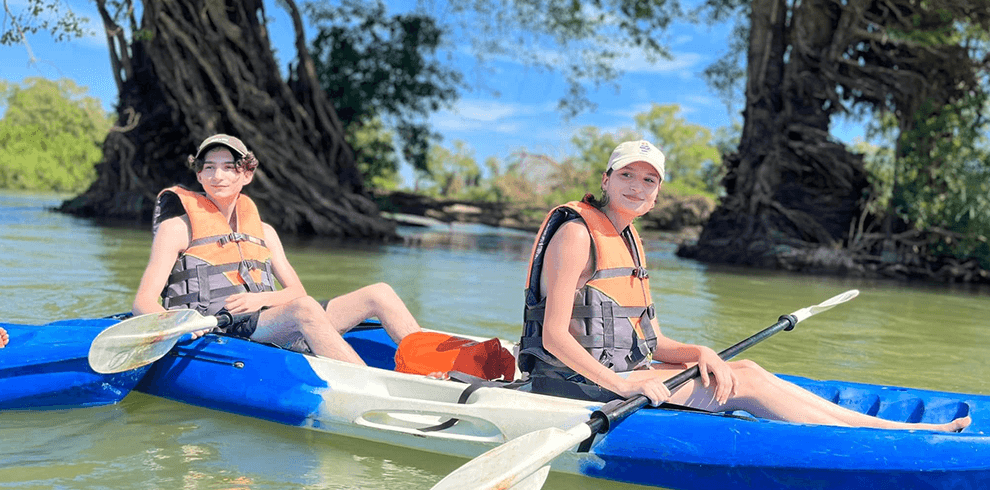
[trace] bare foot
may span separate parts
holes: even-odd
[[[2,348],[6,346],[9,341],[9,336],[6,330],[2,328],[0,328],[0,348]]]
[[[915,429],[940,431],[947,432],[960,432],[970,425],[972,421],[971,417],[965,416],[953,420],[947,423],[941,424],[931,424],[923,423],[915,424]]]
[[[972,421],[971,417],[965,416],[954,420],[945,425],[948,425],[947,431],[952,432],[961,432],[970,425]]]

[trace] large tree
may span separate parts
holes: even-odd
[[[247,191],[259,205],[264,220],[287,232],[366,238],[387,238],[394,235],[394,225],[380,217],[376,206],[367,195],[355,165],[353,151],[344,141],[341,124],[321,87],[305,42],[302,18],[294,0],[280,2],[290,13],[295,31],[296,60],[289,68],[288,80],[283,79],[270,42],[262,0],[147,0],[137,6],[130,0],[96,0],[109,44],[114,78],[119,89],[118,124],[106,139],[96,181],[85,193],[62,204],[62,211],[99,218],[150,219],[156,193],[163,187],[177,183],[195,185],[194,177],[185,166],[185,159],[207,135],[223,132],[240,136],[260,160],[259,170]]]
[[[682,248],[681,254],[711,261],[775,266],[783,245],[799,248],[837,247],[847,239],[851,224],[860,217],[869,188],[860,155],[851,152],[828,136],[833,117],[847,110],[892,113],[906,134],[925,111],[937,113],[975,92],[986,92],[985,71],[990,61],[970,44],[973,33],[990,29],[990,3],[980,0],[752,0],[710,0],[708,5],[748,12],[748,48],[746,53],[744,126],[738,151],[726,157],[725,197],[705,228],[696,246]]]

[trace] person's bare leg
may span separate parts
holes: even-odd
[[[965,417],[943,424],[909,423],[891,421],[853,411],[823,399],[806,390],[778,378],[751,361],[729,362],[737,378],[735,394],[724,405],[714,401],[714,391],[710,388],[705,388],[697,378],[687,383],[673,394],[669,402],[714,412],[736,410],[743,410],[757,417],[798,423],[895,429],[916,429],[950,431],[958,431],[968,426],[971,420]],[[677,369],[661,369],[653,371],[637,371],[629,376],[659,375],[665,379],[676,373]]]
[[[828,411],[848,425],[852,426],[903,429],[923,429],[956,431],[964,429],[972,422],[970,417],[962,417],[944,424],[908,423],[891,421],[848,409],[818,396],[792,383],[786,381],[770,373],[766,373],[769,380],[782,390],[797,398],[801,398],[804,403],[816,405],[822,409]],[[757,369],[763,369],[750,361],[739,361],[744,363],[748,363]]]
[[[397,344],[407,335],[421,330],[420,326],[393,289],[387,283],[377,283],[359,289],[350,293],[331,299],[326,308],[326,315],[339,333],[344,333],[367,318],[374,317],[379,319],[390,336]]]
[[[361,365],[366,364],[351,346],[341,335],[332,323],[328,321],[326,313],[318,302],[310,297],[301,297],[283,305],[272,307],[261,312],[256,330],[250,339],[259,342],[271,342],[279,345],[283,345],[295,339],[300,333],[304,337],[314,354]]]

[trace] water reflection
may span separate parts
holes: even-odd
[[[398,231],[403,238],[405,247],[470,251],[495,255],[505,260],[528,260],[530,255],[535,234],[530,232],[492,227],[480,224],[467,224],[451,223],[450,225],[433,227],[400,227]]]

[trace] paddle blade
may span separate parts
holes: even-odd
[[[549,471],[549,463],[559,455],[593,435],[591,429],[587,424],[581,424],[567,431],[555,427],[528,433],[499,446],[475,458],[448,475],[434,486],[431,490],[455,490],[472,489],[477,490],[514,489],[537,489],[541,487]]]
[[[795,317],[798,323],[799,322],[812,316],[830,309],[833,307],[846,302],[858,296],[859,290],[853,289],[835,296],[817,305],[803,308],[792,313],[791,315]]]
[[[174,346],[179,337],[187,333],[215,327],[217,323],[216,317],[204,317],[194,310],[170,310],[164,312],[142,315],[125,320],[104,330],[92,342],[88,357],[91,368],[98,373],[111,374],[135,369],[160,359]]]

